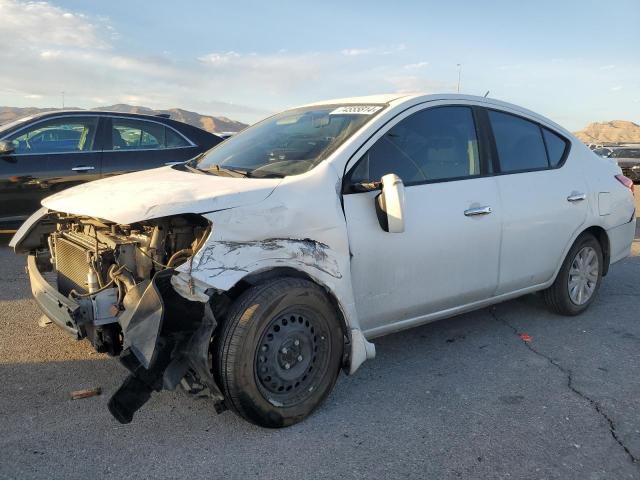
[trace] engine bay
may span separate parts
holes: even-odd
[[[86,337],[97,351],[117,355],[122,351],[123,337],[119,320],[128,307],[127,294],[145,288],[158,272],[177,267],[193,258],[193,254],[201,247],[211,231],[210,223],[199,215],[183,215],[164,218],[128,225],[121,225],[105,222],[94,218],[59,215],[55,220],[55,228],[46,239],[47,247],[38,251],[38,264],[41,270],[54,272],[58,293],[76,301],[80,306],[76,319],[80,339]]]

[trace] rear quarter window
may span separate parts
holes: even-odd
[[[551,167],[557,167],[562,161],[568,146],[568,142],[560,136],[545,128],[542,128],[545,143],[547,150],[549,161]]]

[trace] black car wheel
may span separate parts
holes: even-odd
[[[603,255],[601,245],[593,235],[585,233],[577,239],[567,255],[555,280],[551,287],[542,292],[545,300],[552,310],[563,315],[576,315],[586,310],[593,301],[600,286],[603,269]]]
[[[327,397],[334,385],[341,366],[343,346],[343,333],[334,308],[322,289],[308,280],[293,278],[281,278],[249,289],[236,300],[227,314],[214,346],[218,376],[228,406],[241,416],[255,424],[273,428],[289,426],[304,419]]]

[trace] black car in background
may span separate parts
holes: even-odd
[[[166,117],[98,111],[75,111],[51,112],[18,120],[0,127],[0,225],[6,226],[18,224],[40,207],[40,201],[47,196],[71,186],[109,176],[184,162],[222,142],[222,138],[198,128]]]
[[[608,157],[615,160],[622,170],[623,174],[632,180],[636,183],[640,182],[640,147],[620,147],[614,149]]]

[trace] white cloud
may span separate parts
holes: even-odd
[[[429,65],[429,62],[423,61],[420,62],[408,64],[403,66],[404,69],[411,70],[420,69],[425,67]]]
[[[0,99],[6,104],[53,106],[60,105],[60,92],[65,91],[68,105],[87,107],[126,102],[139,102],[151,107],[163,108],[177,106],[194,109],[200,108],[203,113],[222,114],[233,117],[238,115],[257,117],[266,111],[217,101],[199,70],[199,63],[192,60],[190,66],[174,61],[167,55],[149,57],[120,53],[119,36],[107,18],[87,16],[62,9],[47,2],[21,2],[14,0],[0,0],[0,63],[10,68],[11,75],[0,76]]]
[[[2,22],[2,28],[0,28],[0,42],[5,48],[9,42],[15,45],[21,44],[30,46],[47,45],[90,48],[105,48],[109,45],[102,38],[102,31],[107,25],[96,25],[84,16],[67,12],[46,2],[19,2],[15,0],[1,0],[0,5],[0,18]]]
[[[394,91],[434,90],[438,84],[423,76],[421,70],[427,63],[411,57],[404,43],[330,51],[295,51],[284,49],[271,52],[214,51],[195,58],[176,58],[169,52],[149,56],[133,54],[107,18],[88,16],[44,2],[20,2],[16,0],[0,0],[0,64],[10,66],[11,75],[0,76],[0,103],[19,106],[60,106],[61,92],[65,91],[65,102],[68,106],[91,107],[116,103],[140,104],[154,108],[180,107],[252,122],[274,110],[319,99]]]
[[[609,89],[613,92],[614,92],[622,90],[624,88],[620,85],[616,85],[618,86],[614,86]]]
[[[221,53],[211,53],[201,57],[198,59],[202,62],[210,64],[214,66],[221,65],[225,65],[241,56],[233,50],[229,52]]]
[[[341,53],[346,56],[355,56],[364,55],[372,53],[373,49],[365,49],[351,48],[349,49],[342,49]]]
[[[356,48],[350,48],[341,50],[341,54],[345,56],[352,56],[375,55],[388,55],[406,50],[406,44],[400,44],[384,47]]]

